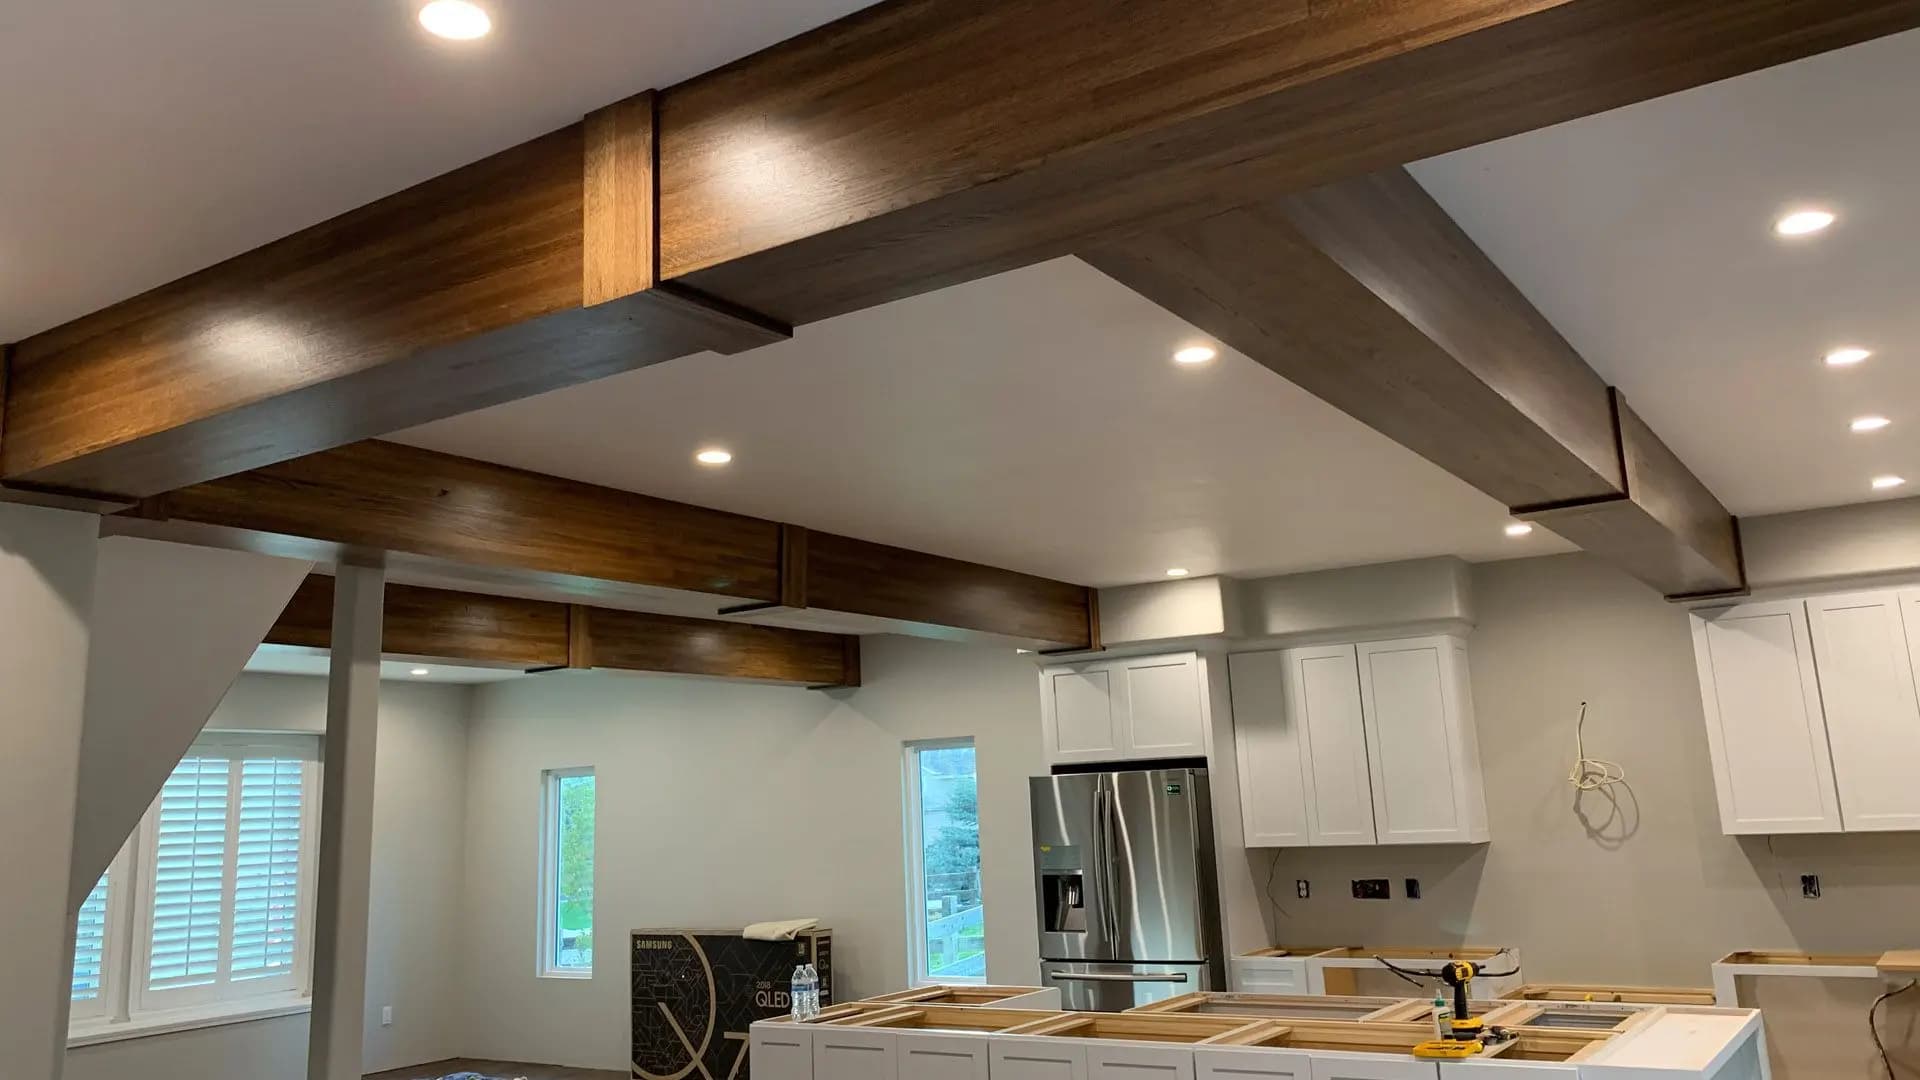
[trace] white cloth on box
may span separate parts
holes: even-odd
[[[782,941],[793,940],[799,933],[814,928],[818,923],[818,918],[805,918],[779,921],[760,922],[748,926],[742,931],[742,936],[751,940]]]

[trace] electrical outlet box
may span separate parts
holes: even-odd
[[[1308,899],[1310,896],[1310,882],[1306,879],[1296,879],[1296,896],[1300,899]]]
[[[1416,900],[1421,899],[1421,887],[1419,879],[1410,877],[1404,880],[1404,894],[1407,899]]]
[[[1352,894],[1355,899],[1376,899],[1381,900],[1390,899],[1390,887],[1388,879],[1354,879],[1352,883]]]
[[[381,1022],[382,1026],[391,1026],[393,1022],[393,1009],[391,1005],[382,1006],[381,1015]]]
[[[1821,887],[1818,875],[1810,874],[1803,874],[1800,879],[1802,888],[1803,898],[1810,899],[1818,899],[1821,895]]]

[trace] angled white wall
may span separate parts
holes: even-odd
[[[0,868],[0,929],[9,945],[6,978],[0,980],[0,1072],[9,1077],[58,1078],[66,1035],[73,923],[65,901],[78,774],[98,517],[0,502]]]
[[[217,706],[312,565],[308,562],[128,537],[100,540],[93,584],[93,625],[81,743],[79,798],[68,885],[68,908],[76,910],[156,795],[162,783]]]

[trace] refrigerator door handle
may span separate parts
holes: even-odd
[[[1114,837],[1112,825],[1115,796],[1107,777],[1103,776],[1096,811],[1100,840],[1099,871],[1103,894],[1102,914],[1109,948],[1117,950],[1120,929],[1116,893],[1118,883],[1113,874],[1114,850]]]
[[[1056,981],[1150,983],[1185,983],[1190,980],[1186,972],[1174,972],[1142,974],[1073,973],[1057,972],[1049,976]]]

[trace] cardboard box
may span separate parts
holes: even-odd
[[[641,1080],[749,1080],[748,1033],[752,1021],[789,1013],[789,988],[794,967],[811,962],[820,974],[821,1006],[833,1004],[830,929],[806,930],[791,941],[771,942],[744,939],[737,930],[687,929],[650,929],[631,932],[632,1076]]]

